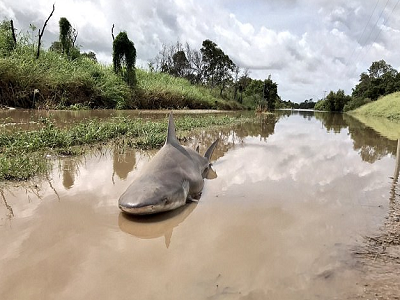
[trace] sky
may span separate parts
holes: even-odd
[[[373,62],[383,59],[398,71],[400,67],[400,0],[213,0],[117,0],[74,0],[53,1],[43,0],[30,1],[14,0],[0,0],[0,19],[13,19],[17,31],[28,32],[34,35],[30,30],[29,23],[41,28],[49,15],[55,2],[55,11],[46,28],[43,38],[45,48],[59,38],[58,20],[65,16],[78,31],[77,43],[82,51],[94,51],[99,61],[105,64],[110,64],[112,60],[112,44],[111,27],[115,23],[114,34],[125,30],[137,49],[137,67],[147,68],[148,62],[154,59],[161,49],[163,44],[170,45],[177,42],[188,43],[193,48],[199,50],[203,41],[209,39],[215,43],[243,70],[248,69],[252,79],[266,79],[270,74],[272,80],[278,84],[278,92],[282,99],[297,102],[312,99],[316,101],[331,91],[342,89],[349,95],[358,82],[362,72],[366,72]]]

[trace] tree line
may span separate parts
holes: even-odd
[[[149,69],[154,72],[160,72],[187,79],[193,84],[205,86],[217,92],[220,97],[236,101],[250,108],[255,108],[261,110],[268,110],[275,109],[276,105],[280,100],[278,93],[278,84],[271,79],[271,76],[264,80],[258,80],[250,78],[248,69],[243,69],[236,65],[226,53],[213,41],[207,39],[202,42],[202,46],[199,50],[193,48],[187,43],[183,44],[178,42],[168,45],[164,44],[158,54],[149,64]]]
[[[336,92],[330,91],[326,98],[322,99],[316,103],[315,110],[334,111],[340,112],[352,110],[365,104],[376,100],[381,97],[395,92],[400,91],[400,73],[384,60],[380,60],[372,63],[366,72],[361,73],[359,82],[352,90],[352,95],[346,95],[344,91],[340,89]]]

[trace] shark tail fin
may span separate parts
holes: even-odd
[[[208,160],[210,162],[212,154],[213,154],[214,150],[216,147],[219,141],[219,138],[215,140],[214,143],[212,143],[205,153],[205,155],[204,155]]]
[[[168,131],[167,135],[166,144],[179,144],[179,143],[176,136],[175,126],[173,118],[173,115],[171,111],[169,115]]]

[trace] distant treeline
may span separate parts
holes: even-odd
[[[373,62],[367,72],[363,72],[360,76],[359,82],[353,89],[351,95],[346,95],[344,91],[340,89],[336,92],[330,91],[327,96],[316,103],[314,108],[317,110],[328,111],[337,111],[337,112],[353,110],[365,104],[375,101],[379,98],[395,92],[400,91],[400,73],[389,64],[388,64],[383,60]]]

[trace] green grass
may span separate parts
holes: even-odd
[[[86,108],[113,108],[117,109],[138,108],[150,109],[169,108],[219,109],[230,110],[243,108],[238,102],[226,100],[213,96],[212,91],[207,88],[190,84],[188,80],[163,73],[148,72],[140,69],[136,69],[137,85],[133,90],[122,79],[113,72],[112,66],[104,66],[84,56],[72,60],[56,52],[43,50],[39,59],[36,59],[31,47],[22,45],[7,55],[0,56],[0,86],[1,94],[0,104],[14,107],[35,108],[77,109]]]
[[[159,147],[164,143],[166,136],[167,120],[157,121],[150,121],[142,119],[132,119],[121,117],[117,117],[106,120],[93,119],[82,122],[67,128],[58,128],[48,119],[42,119],[43,128],[33,131],[20,131],[0,134],[0,180],[26,180],[37,174],[43,174],[49,170],[51,164],[46,158],[47,154],[60,155],[70,155],[81,154],[90,149],[89,145],[95,145],[123,139],[125,145],[143,149]],[[212,126],[231,125],[245,120],[246,119],[220,115],[216,116],[190,117],[186,116],[175,119],[176,126],[179,130],[177,134],[181,138],[190,136],[190,131],[196,128],[208,128]]]
[[[212,109],[223,109],[227,110],[238,109],[242,109],[242,107],[237,101],[229,101],[213,96],[209,88],[193,85],[186,79],[176,77],[163,73],[150,72],[138,69],[137,72],[137,76],[138,106],[141,108],[171,108]]]
[[[129,107],[133,96],[132,92],[122,79],[115,75],[111,68],[104,66],[84,57],[72,61],[56,52],[48,51],[42,51],[39,59],[35,58],[30,48],[26,46],[21,46],[7,56],[0,58],[0,89],[2,90],[3,104],[16,107],[54,107],[63,108],[80,103],[90,107],[123,108]]]
[[[400,121],[400,92],[396,92],[388,95],[381,98],[376,101],[366,104],[350,112],[353,116],[362,115],[360,116],[376,117],[385,118],[396,121]]]

